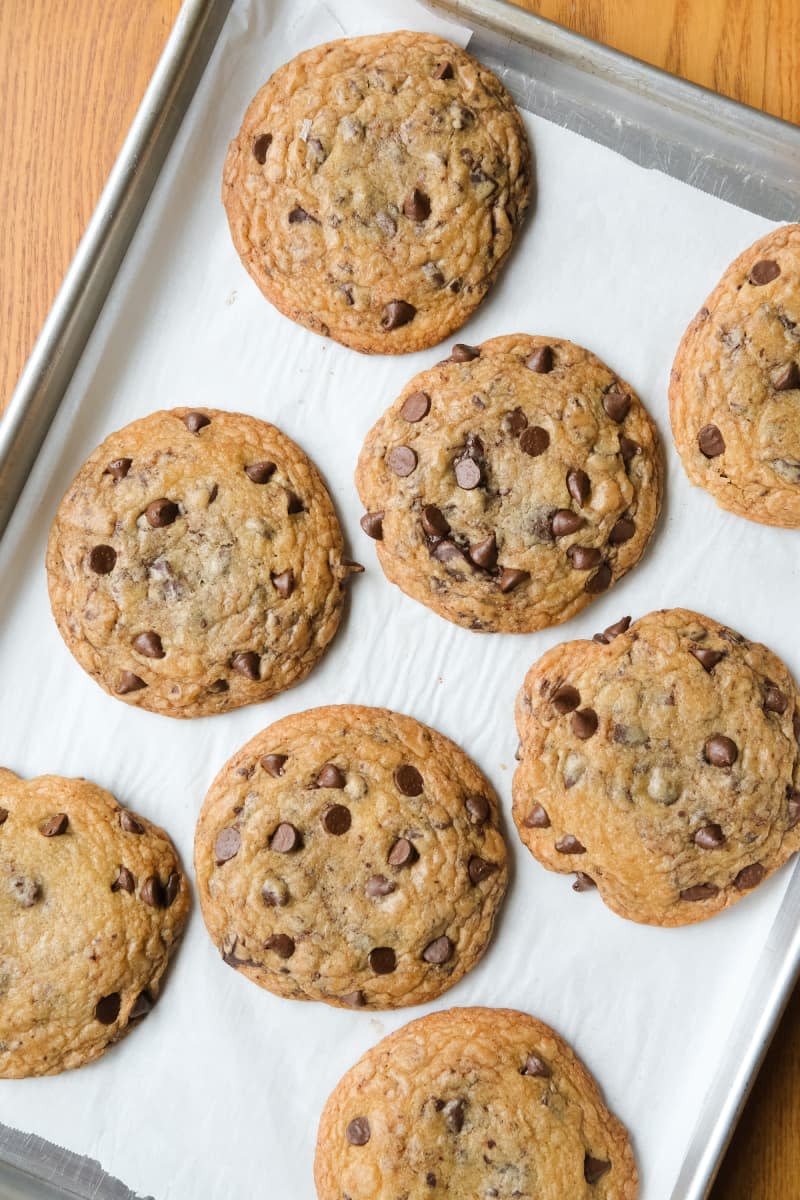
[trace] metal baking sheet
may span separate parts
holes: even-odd
[[[718,97],[592,43],[497,0],[426,0],[429,6],[476,30],[469,49],[501,75],[521,106],[629,157],[772,219],[793,219],[800,206],[800,130]],[[4,528],[91,332],[228,11],[231,0],[186,0],[171,38],[81,247],[0,427],[0,529]],[[712,1079],[671,1200],[698,1200],[707,1194],[717,1164],[795,980],[800,961],[800,874],[795,867],[733,1032],[727,1065]],[[109,1179],[96,1164],[26,1135],[0,1127],[0,1194],[15,1197],[89,1196],[119,1200],[132,1194],[118,1181]]]

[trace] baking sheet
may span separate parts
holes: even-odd
[[[530,661],[561,639],[589,635],[621,615],[673,604],[698,607],[769,643],[800,676],[792,614],[798,579],[790,533],[756,527],[719,511],[707,495],[692,490],[670,451],[666,510],[651,550],[634,573],[564,628],[522,637],[480,636],[448,625],[389,586],[377,566],[372,543],[360,532],[352,472],[362,436],[410,375],[447,354],[447,347],[400,358],[364,358],[291,325],[266,304],[235,258],[218,196],[222,159],[249,98],[271,70],[301,49],[336,36],[402,27],[453,29],[410,2],[239,0],[233,10],[129,254],[0,551],[0,650],[5,686],[0,693],[0,761],[27,776],[48,771],[89,776],[170,830],[189,865],[196,812],[214,774],[233,750],[265,724],[304,707],[351,700],[410,712],[460,741],[492,778],[510,815],[514,697]],[[471,1003],[519,1006],[554,1024],[581,1052],[634,1137],[646,1200],[660,1200],[671,1191],[700,1105],[787,882],[787,871],[707,926],[671,932],[639,928],[608,913],[595,894],[572,894],[569,879],[544,873],[519,845],[508,817],[507,828],[516,870],[497,936],[481,965],[434,1005],[387,1014],[350,1013],[272,998],[221,964],[196,911],[159,1006],[142,1026],[96,1065],[55,1079],[0,1083],[0,1120],[90,1155],[137,1192],[165,1200],[241,1195],[313,1200],[311,1168],[317,1115],[339,1075],[376,1039],[428,1009]],[[369,567],[353,584],[351,609],[328,656],[304,684],[267,705],[197,722],[172,722],[108,699],[73,663],[50,619],[42,561],[47,528],[62,494],[84,457],[108,431],[159,406],[206,404],[251,412],[277,422],[311,454],[326,476],[355,555]],[[671,357],[683,328],[730,259],[771,225],[532,116],[526,120],[537,160],[537,204],[504,277],[458,339],[471,341],[518,330],[570,337],[594,350],[636,387],[669,442],[666,390]]]

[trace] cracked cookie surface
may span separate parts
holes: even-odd
[[[194,846],[200,904],[209,933],[226,962],[263,987],[286,998],[319,1000],[343,1007],[392,1008],[430,1001],[455,983],[482,957],[506,886],[506,850],[498,825],[498,799],[487,780],[462,750],[442,735],[412,719],[386,710],[345,705],[314,709],[289,716],[258,734],[227,763],[211,786],[199,818]]]
[[[791,528],[800,528],[800,223],[781,227],[753,244],[733,262],[686,331],[673,364],[670,387],[670,405],[674,441],[691,482],[706,489],[721,507],[756,522]]]
[[[47,569],[52,611],[63,639],[78,662],[107,692],[132,704],[177,718],[209,715],[270,698],[306,677],[339,627],[344,580],[354,566],[343,561],[342,533],[323,480],[306,455],[276,427],[249,416],[215,410],[181,408],[154,413],[110,435],[83,465],[60,505],[48,540]]]
[[[119,805],[109,793],[86,780],[44,776],[27,781],[0,767],[0,1079],[53,1074],[93,1061],[149,1012],[158,995],[161,978],[184,928],[190,903],[189,889],[174,846],[163,830]]]
[[[332,42],[304,52],[279,69],[255,96],[225,159],[222,194],[235,247],[245,267],[266,297],[285,315],[315,331],[363,352],[402,353],[435,345],[461,326],[484,297],[508,254],[530,199],[531,158],[524,127],[511,98],[494,75],[460,48],[430,34],[401,32]]]
[[[438,1012],[410,1023],[374,1046],[343,1077],[330,1096],[320,1120],[315,1165],[318,1200],[423,1200],[441,1195],[482,1200],[637,1200],[639,1179],[625,1127],[607,1110],[595,1081],[573,1051],[550,1027],[519,1011],[475,1007]]]
[[[387,577],[409,595],[457,624],[477,630],[527,633],[568,620],[638,562],[654,528],[661,502],[661,459],[657,431],[633,390],[590,352],[564,340],[517,334],[495,338],[476,347],[456,345],[451,358],[416,376],[368,434],[359,458],[355,482],[367,511],[361,527],[376,540],[379,559]]]
[[[675,926],[701,921],[741,899],[800,848],[800,696],[786,666],[771,651],[704,615],[677,609],[651,613],[628,627],[627,618],[605,631],[601,641],[575,641],[552,648],[530,669],[518,698],[516,713],[521,759],[513,781],[513,816],[522,841],[544,866],[557,872],[578,872],[576,891],[596,884],[604,901],[621,916],[652,925]]]

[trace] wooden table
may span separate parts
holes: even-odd
[[[5,348],[0,367],[0,406],[7,400],[92,211],[179,8],[177,0],[0,0],[0,143],[4,150],[0,179],[0,306]],[[517,0],[522,5],[620,49],[779,116],[800,123],[800,3],[796,0]],[[714,1189],[713,1200],[798,1200],[800,1192],[800,1008],[799,988],[778,1032]]]

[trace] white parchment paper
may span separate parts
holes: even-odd
[[[796,622],[798,579],[797,535],[761,527],[721,512],[706,494],[690,488],[671,445],[667,409],[668,371],[680,334],[728,262],[770,224],[532,116],[525,117],[537,161],[538,199],[506,272],[459,338],[474,343],[501,333],[524,331],[570,338],[589,347],[632,383],[652,412],[670,449],[666,511],[647,557],[626,579],[567,626],[528,636],[480,635],[456,628],[401,594],[382,577],[371,542],[361,532],[352,474],[363,435],[410,376],[450,352],[446,347],[399,358],[363,357],[290,324],[261,297],[235,257],[219,197],[222,158],[250,97],[273,69],[304,48],[340,35],[404,27],[436,29],[466,39],[411,1],[237,0],[99,324],[43,450],[0,553],[0,761],[26,776],[47,772],[88,776],[170,831],[189,867],[196,814],[209,783],[228,756],[259,729],[287,713],[320,704],[349,701],[390,706],[428,722],[463,744],[496,784],[506,810],[514,877],[496,937],[481,965],[431,1008],[470,1004],[516,1006],[551,1022],[582,1054],[634,1138],[646,1200],[662,1200],[670,1194],[696,1115],[786,884],[786,870],[729,912],[702,927],[665,931],[628,924],[606,910],[595,893],[575,895],[568,878],[548,874],[522,849],[510,822],[514,698],[529,663],[559,640],[588,636],[622,615],[675,604],[701,609],[770,644],[800,676]],[[172,721],[116,703],[83,674],[60,641],[48,607],[43,559],[47,530],[63,493],[84,458],[108,432],[153,409],[182,404],[238,409],[275,421],[310,453],[327,479],[356,558],[365,563],[341,631],[322,663],[301,686],[265,705],[195,722]],[[313,1200],[312,1163],[318,1113],[338,1077],[378,1038],[428,1009],[373,1015],[275,999],[222,964],[196,908],[161,1001],[144,1024],[96,1065],[52,1079],[0,1083],[0,1120],[92,1156],[136,1191],[163,1200]]]

